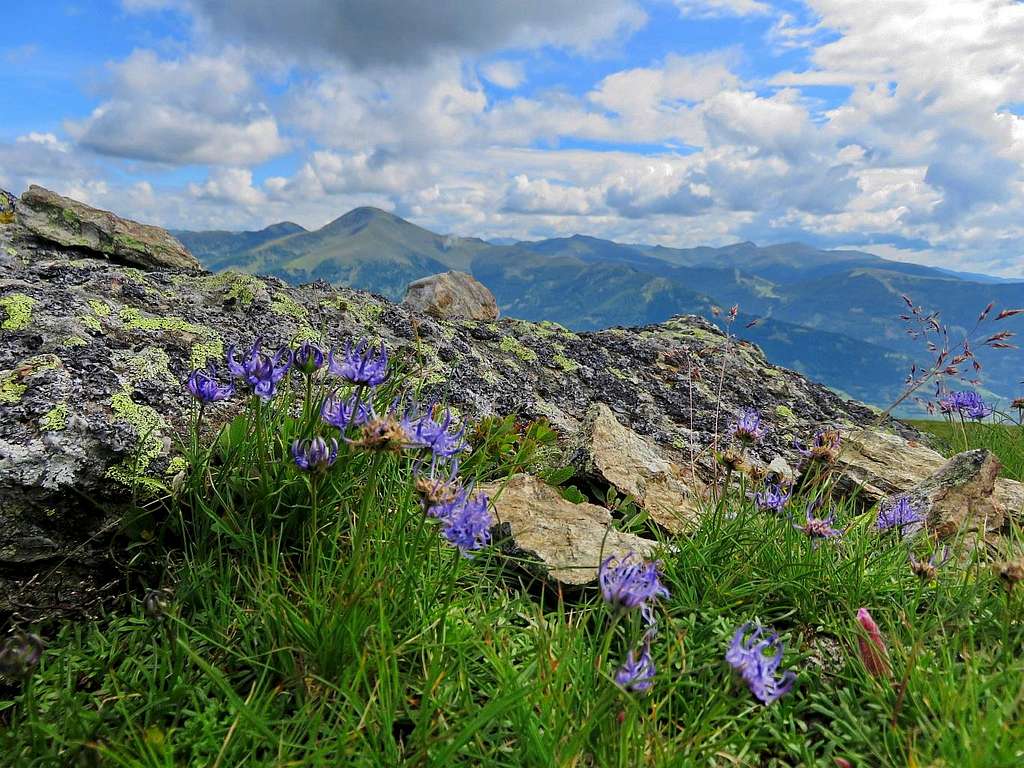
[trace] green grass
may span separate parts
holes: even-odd
[[[1020,621],[1023,591],[1007,594],[986,564],[946,565],[934,582],[922,582],[909,571],[906,544],[872,530],[873,515],[835,503],[845,538],[815,547],[785,518],[757,513],[741,494],[710,510],[699,527],[662,548],[663,579],[672,595],[657,606],[659,632],[652,645],[658,675],[649,696],[625,693],[611,679],[618,665],[643,632],[639,615],[616,616],[594,590],[561,591],[531,580],[495,547],[465,559],[443,541],[412,491],[410,457],[345,449],[331,472],[318,480],[297,472],[285,456],[289,438],[313,430],[314,409],[292,410],[287,400],[227,428],[210,451],[194,443],[189,450],[192,472],[163,519],[159,543],[140,548],[139,560],[166,555],[173,598],[162,616],[148,616],[140,598],[103,621],[60,627],[35,673],[0,706],[0,753],[11,766],[231,767],[248,766],[735,766],[832,765],[839,756],[858,766],[1018,766],[1024,761],[1024,626]],[[774,626],[788,644],[783,666],[799,672],[795,690],[771,706],[760,705],[734,677],[723,657],[735,627],[753,619]],[[492,422],[475,432],[476,453],[463,465],[468,475],[500,477],[513,467],[544,470],[543,429],[525,435],[506,422]],[[868,606],[888,639],[894,678],[873,678],[858,659],[855,612]]]
[[[1024,482],[1024,428],[1017,424],[1004,421],[1000,423],[962,422],[958,420],[914,420],[907,423],[938,438],[939,446],[945,455],[951,455],[969,449],[986,448],[996,454],[1003,465],[1002,475]]]

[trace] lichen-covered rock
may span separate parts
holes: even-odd
[[[581,475],[593,477],[632,497],[641,508],[645,509],[654,521],[670,532],[678,533],[698,518],[702,484],[664,456],[661,450],[619,422],[606,404],[597,402],[589,411],[571,458]]]
[[[12,223],[14,221],[16,205],[16,198],[7,191],[0,189],[0,225]]]
[[[557,491],[533,476],[522,474],[509,478],[506,482],[485,486],[479,489],[490,496],[497,523],[497,540],[509,554],[515,557],[541,577],[571,586],[591,584],[596,581],[600,562],[610,556],[621,557],[632,551],[646,557],[653,553],[656,542],[612,529],[612,514],[603,507],[585,502],[577,504],[564,499]]]
[[[850,430],[844,434],[837,465],[840,483],[847,492],[857,491],[859,498],[871,505],[887,496],[907,491],[924,481],[946,463],[946,459],[922,440],[907,438],[893,432],[875,428]]]
[[[109,212],[96,209],[33,184],[22,196],[16,212],[19,223],[40,238],[66,247],[83,248],[143,268],[173,268],[197,270],[202,267],[182,244],[163,229],[120,218]]]
[[[780,456],[794,467],[800,462],[792,440],[809,439],[820,425],[838,426],[848,435],[877,418],[875,413],[789,371],[768,364],[757,346],[729,339],[700,317],[677,317],[659,325],[577,334],[552,323],[530,323],[507,318],[497,321],[441,320],[365,293],[319,283],[294,287],[275,279],[228,273],[215,275],[166,270],[145,271],[40,237],[20,222],[21,203],[16,221],[0,226],[0,619],[15,611],[26,616],[82,609],[112,581],[119,550],[111,542],[117,519],[133,496],[159,493],[181,469],[173,446],[186,432],[190,402],[181,382],[194,367],[222,359],[228,343],[244,347],[260,336],[269,347],[311,338],[329,346],[364,336],[381,339],[424,385],[424,397],[446,400],[466,419],[495,414],[547,419],[567,442],[578,433],[594,403],[606,403],[618,423],[658,451],[666,463],[688,468],[691,454],[706,458],[742,408],[758,406],[771,430],[749,457],[765,464]],[[882,478],[902,472],[910,458],[891,450],[863,473],[864,480],[884,492]],[[236,412],[241,403],[230,400],[206,410],[211,430]],[[880,431],[896,447],[915,436]]]
[[[995,494],[995,484],[1001,465],[995,455],[983,448],[960,453],[946,461],[931,475],[905,493],[912,506],[927,518],[929,530],[940,538],[966,536],[970,540],[984,539],[987,534],[997,531],[1003,526],[1006,511]],[[895,497],[889,497],[885,503],[891,503]]]
[[[450,271],[422,278],[409,284],[403,302],[414,310],[439,319],[450,319],[459,318],[483,321],[494,321],[500,316],[495,298],[489,289],[467,273],[456,271]]]

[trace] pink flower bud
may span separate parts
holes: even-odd
[[[868,672],[876,677],[891,677],[891,670],[886,645],[878,626],[875,622],[867,609],[862,607],[857,611],[857,619],[864,632],[858,635],[858,642],[861,658]]]

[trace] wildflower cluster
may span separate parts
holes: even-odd
[[[763,438],[767,431],[757,410],[748,408],[743,411],[736,421],[731,424],[728,431],[731,437],[743,445],[750,446],[757,444]]]
[[[777,633],[773,633],[766,637],[764,628],[748,622],[737,629],[733,636],[730,646],[725,656],[726,661],[737,671],[753,695],[765,704],[770,704],[792,689],[797,675],[791,671],[784,671],[780,677],[777,673],[784,653],[784,644],[780,642]]]
[[[231,376],[262,402],[272,401],[292,367],[307,378],[307,397],[311,397],[313,377],[325,375],[342,381],[328,382],[329,393],[322,403],[306,403],[313,410],[309,418],[338,431],[336,436],[323,436],[314,422],[303,435],[292,440],[289,452],[296,468],[316,479],[323,475],[351,450],[382,450],[413,455],[416,487],[423,498],[426,515],[441,522],[442,537],[466,555],[489,545],[492,522],[488,498],[463,486],[458,474],[458,456],[468,449],[463,428],[455,432],[450,410],[437,415],[437,403],[424,407],[397,397],[381,415],[375,408],[376,390],[389,379],[389,359],[385,346],[373,347],[367,340],[347,344],[341,352],[326,351],[307,340],[293,351],[283,348],[271,353],[262,351],[259,340],[239,357],[233,346],[228,349],[226,364]],[[233,396],[236,384],[219,384],[214,366],[193,371],[185,385],[201,406]],[[343,393],[345,383],[355,389]]]
[[[980,395],[972,390],[952,392],[940,399],[939,403],[941,411],[948,415],[956,413],[963,417],[979,421],[991,415],[993,409],[988,406]]]
[[[902,536],[913,534],[920,530],[925,522],[925,518],[906,495],[900,495],[894,499],[880,505],[876,522],[876,526],[879,531],[885,531],[895,529]]]
[[[639,649],[628,651],[626,660],[615,675],[616,683],[625,689],[640,693],[650,689],[656,671],[651,654],[651,643],[656,634],[656,625],[653,613],[653,607],[658,598],[671,596],[669,592],[661,583],[659,573],[660,562],[645,562],[631,552],[620,558],[608,557],[599,566],[599,582],[604,600],[620,612],[627,612],[637,608],[648,627],[643,636]]]

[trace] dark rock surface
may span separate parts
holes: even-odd
[[[494,413],[547,419],[567,438],[577,434],[593,404],[604,403],[617,421],[659,449],[669,462],[708,469],[715,441],[742,407],[759,407],[770,429],[755,457],[766,464],[780,455],[795,467],[800,461],[791,444],[826,424],[850,431],[877,419],[874,411],[769,363],[755,346],[729,339],[700,317],[678,317],[660,325],[577,334],[554,324],[517,321],[441,321],[370,294],[318,284],[290,287],[277,279],[165,269],[146,271],[111,261],[81,246],[59,246],[16,221],[0,219],[0,617],[87,613],[116,577],[119,554],[112,540],[130,497],[160,491],[181,468],[174,455],[174,440],[183,435],[190,403],[181,383],[194,366],[222,358],[228,344],[249,345],[259,336],[271,347],[310,338],[335,346],[352,337],[378,338],[426,384],[426,392],[447,400],[465,417]],[[228,402],[208,411],[211,424],[230,415],[238,405]],[[885,467],[865,470],[865,483]]]

